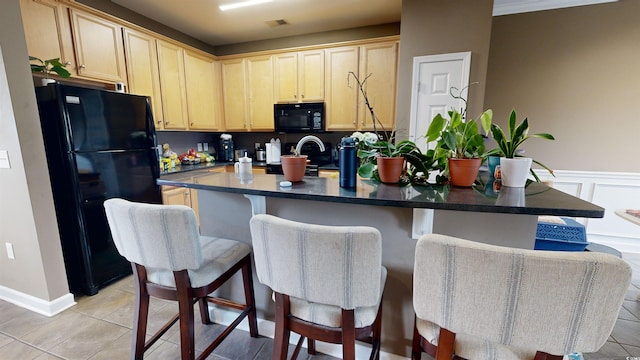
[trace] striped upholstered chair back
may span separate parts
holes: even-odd
[[[595,352],[604,344],[612,330],[631,279],[631,268],[621,259],[608,254],[588,252],[557,252],[516,249],[489,245],[441,235],[431,234],[419,238],[415,255],[413,303],[417,318],[416,325],[420,336],[432,345],[443,343],[441,327],[449,331],[448,339],[454,332],[453,351],[456,355],[469,359],[533,359],[537,352],[561,356],[575,352]],[[414,338],[414,358],[419,351]]]
[[[329,226],[309,224],[282,219],[271,215],[262,214],[253,216],[251,220],[251,230],[256,271],[259,281],[273,290],[276,303],[276,333],[274,339],[273,359],[284,359],[287,354],[289,332],[294,331],[309,339],[309,353],[315,353],[313,339],[335,343],[343,343],[343,359],[354,359],[355,339],[366,339],[373,344],[371,353],[379,354],[382,294],[386,278],[386,270],[381,264],[381,234],[376,228],[359,226]],[[300,342],[295,351],[296,355],[300,347]]]
[[[203,324],[211,324],[209,302],[241,311],[226,329],[215,337],[207,336],[209,344],[197,358],[206,358],[246,316],[251,336],[257,337],[258,333],[251,265],[250,248],[247,244],[233,240],[200,235],[194,211],[185,205],[171,205],[148,204],[113,198],[104,202],[105,212],[114,242],[120,254],[131,262],[136,292],[132,342],[132,359],[142,359],[144,355],[166,332],[175,322],[179,321],[181,360],[195,359],[194,304],[198,303],[200,310],[200,318]],[[161,327],[153,334],[146,336],[151,297],[178,302],[178,314]],[[213,293],[237,273],[241,273],[245,295],[244,303],[230,299],[220,299]]]

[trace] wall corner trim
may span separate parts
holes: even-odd
[[[55,315],[75,305],[74,297],[73,294],[69,293],[51,301],[47,301],[0,285],[0,299],[34,312],[50,317]]]

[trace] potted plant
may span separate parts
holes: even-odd
[[[551,134],[546,133],[528,134],[529,128],[529,123],[526,117],[520,124],[516,126],[517,117],[515,109],[510,114],[508,125],[508,136],[498,124],[491,124],[490,128],[493,139],[496,141],[498,147],[489,151],[487,155],[500,155],[500,169],[503,185],[511,187],[522,187],[526,184],[528,172],[532,174],[536,181],[541,182],[535,171],[531,167],[532,161],[545,169],[553,176],[553,171],[545,165],[531,158],[525,157],[518,153],[519,147],[528,139],[533,137],[551,140],[556,140]]]
[[[30,63],[31,71],[34,73],[40,73],[44,74],[44,79],[42,79],[42,83],[45,87],[49,83],[55,82],[56,80],[50,79],[50,75],[54,73],[63,78],[69,78],[71,75],[69,71],[65,69],[65,64],[61,63],[59,58],[44,60],[33,56],[29,56],[29,62],[37,62],[36,64]]]
[[[485,148],[483,136],[479,132],[478,120],[486,133],[489,131],[492,120],[492,110],[485,110],[477,120],[473,119],[466,120],[466,99],[453,93],[458,88],[452,87],[449,91],[453,97],[462,100],[465,104],[462,111],[452,110],[448,112],[448,119],[439,114],[434,117],[427,131],[427,144],[437,140],[434,157],[438,162],[446,164],[445,175],[437,178],[438,183],[445,182],[447,173],[450,183],[455,186],[468,187],[474,183],[484,156]]]
[[[395,143],[394,131],[388,134],[375,114],[374,110],[370,103],[364,87],[365,82],[370,78],[371,74],[361,81],[355,73],[349,71],[348,80],[353,76],[357,83],[371,117],[373,125],[373,132],[355,132],[351,135],[358,140],[357,156],[360,161],[358,176],[365,178],[372,178],[385,183],[400,183],[403,172],[407,175],[407,179],[412,180],[414,175],[421,172],[427,175],[431,168],[433,157],[422,153],[414,142],[405,140]],[[405,165],[405,161],[411,165],[409,170]],[[378,126],[383,130],[378,132]]]

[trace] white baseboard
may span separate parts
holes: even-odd
[[[26,294],[17,291],[0,285],[0,299],[4,300],[13,304],[43,315],[51,317],[71,307],[76,304],[73,294],[69,293],[51,301],[48,301]]]
[[[210,305],[210,313],[212,321],[224,325],[228,325],[236,319],[239,313],[237,313]],[[316,342],[316,350],[321,353],[329,355],[338,358],[342,358],[342,349],[341,345],[321,342]],[[275,322],[262,319],[258,319],[258,330],[260,335],[265,337],[274,338]],[[368,359],[371,352],[371,348],[356,342],[356,359]],[[407,357],[380,351],[380,360],[407,360]],[[238,325],[237,329],[249,332],[248,320],[246,318]],[[299,335],[292,332],[290,338],[290,343],[296,345],[299,339]],[[306,341],[303,345],[306,349]]]

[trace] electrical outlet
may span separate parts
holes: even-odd
[[[198,152],[202,152],[203,150],[203,144],[201,143],[197,143],[197,150]]]
[[[209,144],[206,142],[204,143],[203,144],[203,150],[206,152],[208,152],[209,148]]]
[[[6,243],[6,245],[7,255],[9,259],[15,259],[15,254],[13,249],[13,245],[10,243]]]

